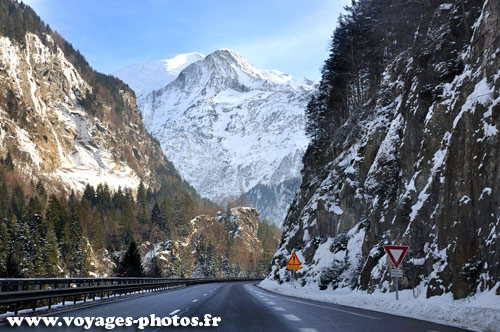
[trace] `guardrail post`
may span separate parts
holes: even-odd
[[[70,288],[71,287],[71,283],[69,282],[68,281],[67,288]],[[63,301],[63,305],[65,305],[65,301]]]

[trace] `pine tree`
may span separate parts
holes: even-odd
[[[62,237],[60,241],[60,246],[62,250],[61,251],[63,260],[65,264],[64,266],[66,270],[66,272],[69,272],[68,269],[69,264],[70,266],[70,261],[73,254],[73,248],[71,240],[71,232],[70,228],[69,223],[65,223]]]
[[[0,220],[0,277],[7,277],[7,260],[9,255],[10,249],[10,240],[9,233],[7,227],[7,225],[2,221],[4,220]]]
[[[165,218],[157,203],[156,202],[152,210],[151,217],[151,224],[158,227],[163,230],[164,230],[165,226]]]
[[[18,261],[20,262],[21,271],[23,275],[25,275],[32,278],[34,256],[33,253],[33,241],[31,233],[29,228],[27,224],[22,220],[17,223],[16,228],[16,245],[18,242],[19,246],[15,245],[15,253],[19,255]]]
[[[222,261],[222,269],[224,274],[223,276],[227,278],[232,277],[233,275],[233,270],[230,261],[229,250],[226,250],[225,255]]]
[[[147,207],[147,203],[146,190],[144,185],[142,181],[141,181],[138,188],[137,193],[137,205],[139,209],[144,209]]]
[[[92,270],[91,258],[92,256],[92,248],[89,242],[88,241],[87,237],[83,237],[81,240],[81,248],[82,246],[81,253],[82,251],[81,258],[79,267],[80,273],[80,277],[89,277],[90,273]]]
[[[97,201],[96,194],[94,189],[92,185],[87,184],[82,197],[82,201],[85,200],[91,204],[89,205],[95,206]]]
[[[20,185],[16,183],[12,192],[11,204],[12,210],[17,219],[20,220],[23,218],[24,214],[25,200],[24,196],[24,192]]]
[[[9,195],[6,184],[2,183],[0,187],[0,219],[2,219],[7,218],[8,214],[11,209],[10,203],[9,200]]]
[[[62,241],[64,236],[66,235],[65,230],[66,225],[67,221],[67,213],[66,209],[61,201],[55,195],[51,195],[49,199],[49,203],[48,208],[46,212],[46,218],[45,218],[48,223],[53,223],[57,238]]]
[[[138,219],[140,224],[145,224],[149,221],[147,215],[147,202],[146,191],[143,182],[141,181],[138,188],[137,195],[137,207],[138,211],[137,216]]]
[[[81,215],[82,211],[80,206],[74,197],[70,197],[69,204],[70,215],[69,218],[70,230],[69,241],[65,246],[70,249],[66,254],[68,266],[68,270],[71,275],[82,275],[88,272],[83,270],[86,268],[86,260],[88,259],[87,252],[87,243],[83,233],[81,221]]]
[[[57,239],[55,232],[53,223],[49,223],[46,238],[44,251],[45,271],[47,277],[59,277],[59,255]]]
[[[7,278],[20,278],[24,277],[24,273],[23,275],[19,262],[19,261],[15,254],[15,251],[11,248],[7,258],[6,267],[6,272],[5,274]]]
[[[150,262],[150,268],[149,275],[152,277],[162,277],[162,267],[161,269],[160,261],[157,255],[153,255]]]
[[[32,270],[30,275],[34,277],[39,278],[45,275],[45,265],[43,261],[43,255],[42,251],[43,249],[43,245],[38,228],[37,226],[34,231],[33,242],[33,261]]]
[[[135,241],[131,241],[127,250],[120,263],[117,271],[119,276],[126,277],[139,277],[143,276],[143,267],[141,261],[141,256],[138,249],[137,245]]]
[[[109,210],[112,208],[112,200],[111,195],[108,184],[101,185],[103,184],[99,184],[97,187],[96,192],[96,199],[97,201],[96,206],[97,210],[101,213],[102,216],[107,215]]]

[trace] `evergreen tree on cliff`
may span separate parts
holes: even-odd
[[[118,270],[118,276],[125,277],[139,277],[143,276],[143,267],[141,261],[141,256],[138,249],[137,245],[135,241],[131,241],[127,251],[123,257],[119,265]]]

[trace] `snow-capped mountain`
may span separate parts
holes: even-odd
[[[186,54],[180,54],[172,58],[148,62],[132,64],[117,71],[113,74],[128,84],[135,92],[137,98],[145,97],[148,94],[155,90],[165,86],[177,78],[177,77],[182,70],[192,63],[203,59],[205,56],[199,53],[188,53]]]
[[[277,71],[258,70],[243,58],[230,50],[220,49],[186,67],[173,82],[143,97],[138,97],[138,104],[147,128],[160,142],[165,153],[174,163],[184,178],[194,186],[201,195],[220,201],[249,192],[247,203],[256,205],[264,217],[277,222],[281,222],[298,186],[303,154],[308,144],[304,131],[305,121],[304,110],[314,88],[314,82],[306,79],[298,79]],[[120,70],[117,75],[134,87],[135,82],[129,81]],[[138,82],[142,80],[140,71],[135,73],[129,72]],[[136,90],[142,91],[142,86]]]

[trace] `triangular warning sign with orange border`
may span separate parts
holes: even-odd
[[[301,263],[298,257],[295,252],[294,252],[290,258],[287,263],[287,268],[292,270],[296,270],[300,269],[301,265]]]

